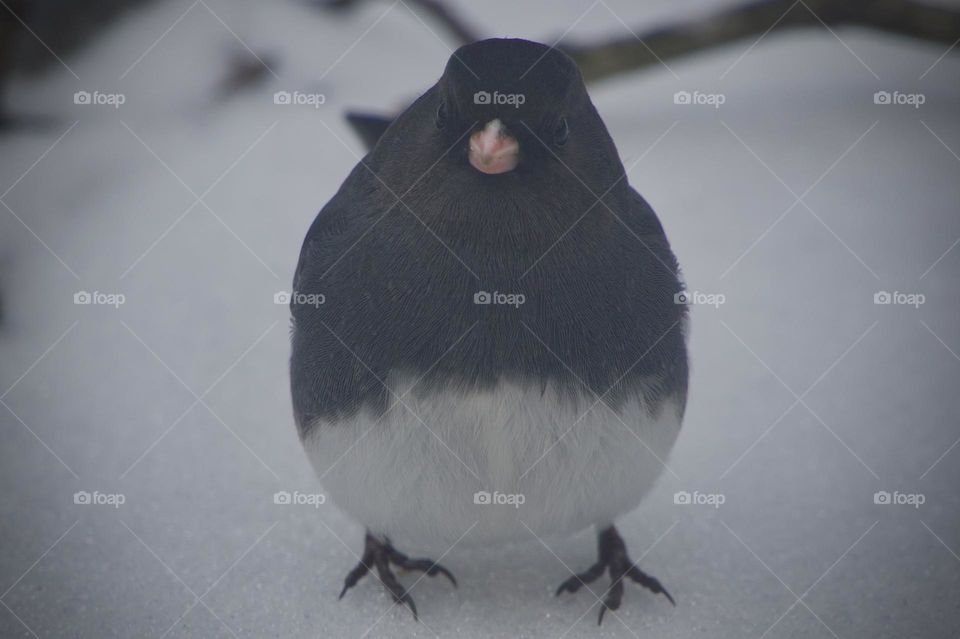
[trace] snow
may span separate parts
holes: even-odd
[[[275,505],[275,491],[320,491],[295,434],[287,389],[287,310],[272,297],[288,287],[303,232],[362,153],[341,115],[348,106],[388,111],[403,104],[438,77],[450,50],[402,4],[366,3],[358,12],[333,18],[300,3],[206,2],[153,3],[126,16],[90,47],[38,79],[19,79],[10,94],[16,110],[47,116],[47,127],[6,132],[0,140],[0,200],[0,280],[5,312],[0,338],[3,444],[0,454],[0,637],[429,637],[687,636],[888,637],[945,635],[959,624],[960,546],[958,435],[960,357],[959,157],[960,60],[940,47],[853,29],[766,36],[753,50],[745,43],[592,86],[592,94],[618,145],[632,182],[658,210],[694,291],[724,295],[724,305],[693,307],[691,396],[684,428],[658,489],[619,525],[634,559],[669,588],[678,606],[629,584],[621,609],[596,629],[597,599],[587,590],[555,600],[552,589],[595,559],[593,534],[495,549],[452,549],[443,559],[462,586],[424,578],[414,588],[420,624],[368,578],[339,603],[335,596],[361,548],[362,530],[331,505]],[[487,33],[552,41],[586,11],[582,2],[531,6],[501,2],[463,9]],[[598,3],[570,32],[575,39],[622,33],[625,27],[717,5]],[[227,98],[217,97],[227,59],[249,54],[237,38],[270,61],[265,83]],[[125,94],[121,108],[73,104],[77,90]],[[321,107],[274,105],[274,91],[324,93]],[[682,90],[724,94],[722,106],[674,105],[673,94]],[[925,94],[922,107],[873,104],[878,90]],[[124,295],[120,308],[72,303],[80,290]],[[923,293],[922,306],[873,304],[877,291]],[[721,507],[674,504],[677,491],[724,495]],[[124,495],[121,506],[74,504],[76,491]],[[874,504],[875,491],[924,496],[921,506]]]

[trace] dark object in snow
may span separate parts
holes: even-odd
[[[592,525],[601,533],[601,562],[614,577],[603,611],[619,606],[627,551],[612,525],[615,518],[635,508],[653,485],[678,434],[686,402],[688,368],[684,326],[687,314],[677,263],[656,214],[629,184],[612,139],[591,101],[575,63],[560,51],[529,41],[492,39],[461,47],[451,57],[441,78],[396,119],[316,218],[305,236],[293,283],[291,383],[294,412],[301,440],[332,501],[365,526],[372,557],[347,576],[347,589],[374,563],[394,599],[415,608],[408,594],[382,569],[394,541],[450,548],[462,540],[493,545],[543,534],[571,534]],[[657,592],[660,584],[638,571],[632,577]]]

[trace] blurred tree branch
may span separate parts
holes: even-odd
[[[13,67],[14,37],[19,25],[20,16],[24,11],[23,3],[17,0],[8,4],[6,9],[0,8],[0,129],[9,125],[10,117],[5,110],[5,95],[6,85],[4,81]]]
[[[44,119],[33,116],[15,116],[8,113],[4,92],[10,77],[17,73],[36,73],[56,63],[56,55],[66,56],[80,48],[122,13],[149,0],[84,0],[80,2],[66,2],[62,0],[3,0],[0,4],[0,128],[42,123]]]
[[[586,79],[593,81],[747,38],[758,38],[767,33],[807,27],[829,27],[861,26],[949,45],[960,39],[960,11],[908,0],[760,0],[714,14],[665,26],[597,44],[559,46],[578,62]]]
[[[559,43],[558,47],[576,59],[588,83],[594,81],[748,38],[757,39],[768,33],[803,28],[860,26],[947,45],[955,44],[960,38],[960,11],[915,0],[754,0],[713,13],[681,20],[655,28],[639,28],[621,37],[595,43]],[[461,45],[480,39],[477,32],[440,0],[406,0],[409,4],[422,9],[441,25]],[[348,8],[363,0],[328,0],[319,4],[328,7]]]
[[[455,39],[460,44],[466,44],[484,38],[440,0],[408,0],[408,4],[412,4],[420,7],[444,27]],[[352,9],[358,4],[358,0],[315,0],[311,3],[321,8],[341,11]]]

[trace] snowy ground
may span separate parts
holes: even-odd
[[[161,2],[127,16],[91,47],[42,78],[14,86],[15,108],[51,117],[49,128],[0,136],[0,275],[6,318],[0,332],[2,448],[0,452],[0,637],[561,637],[953,637],[960,622],[960,395],[960,156],[960,57],[936,47],[855,30],[771,36],[596,86],[591,89],[636,186],[658,209],[694,291],[723,294],[725,304],[693,309],[691,398],[684,430],[658,488],[620,527],[636,559],[670,588],[677,606],[630,585],[621,611],[596,628],[597,599],[589,592],[555,600],[552,588],[594,559],[592,534],[489,551],[453,549],[444,559],[462,587],[424,579],[413,589],[423,621],[416,623],[368,579],[339,603],[335,597],[360,548],[362,530],[331,506],[276,506],[274,492],[320,490],[294,433],[287,388],[287,308],[273,303],[274,293],[288,288],[300,241],[311,219],[354,164],[361,147],[341,119],[344,107],[394,108],[428,86],[442,70],[449,48],[401,4],[376,3],[335,21],[296,3]],[[583,15],[588,3],[531,6],[521,15],[507,2],[465,11],[491,35],[516,35],[551,41]],[[619,18],[632,25],[712,4],[660,2],[638,9],[625,2],[597,3],[571,31],[576,37],[624,32]],[[216,96],[227,58],[248,53],[230,31],[272,62],[267,83],[226,100]],[[325,94],[320,109],[273,104],[279,90]],[[124,93],[122,107],[72,104],[77,90]],[[878,90],[924,94],[922,107],[873,104]],[[674,105],[674,92],[723,93],[723,106]],[[121,307],[73,304],[80,290],[123,294]],[[879,290],[924,295],[922,306],[873,304]],[[678,490],[723,496],[721,507],[674,504]],[[124,495],[121,506],[74,504],[76,491]],[[923,496],[919,506],[874,503],[876,491]]]

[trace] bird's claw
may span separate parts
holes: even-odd
[[[428,558],[412,559],[395,549],[387,539],[380,540],[367,532],[364,551],[359,563],[348,573],[339,596],[340,599],[364,576],[374,568],[379,579],[391,596],[395,604],[403,604],[410,608],[415,620],[418,620],[418,612],[413,598],[397,579],[390,567],[391,563],[401,569],[420,571],[431,577],[442,574],[456,587],[457,581],[449,570]]]
[[[598,618],[598,625],[600,625],[607,610],[616,611],[620,606],[624,590],[623,581],[628,578],[655,593],[665,595],[672,605],[676,605],[673,598],[657,579],[644,573],[632,563],[626,551],[625,545],[615,528],[612,526],[598,533],[598,561],[585,572],[571,576],[562,583],[555,592],[557,596],[564,592],[575,593],[583,586],[596,580],[605,572],[609,573],[611,584],[602,600]]]

